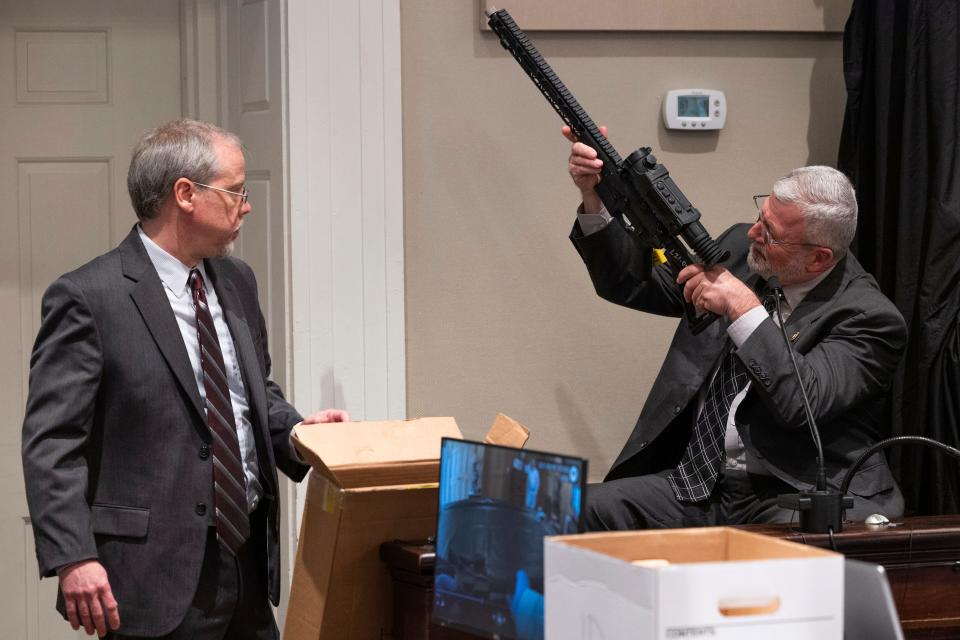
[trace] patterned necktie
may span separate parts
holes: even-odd
[[[212,437],[213,482],[217,537],[221,543],[235,555],[249,536],[250,528],[247,511],[246,486],[235,421],[224,363],[214,323],[207,304],[202,275],[195,269],[190,272],[189,281],[192,290],[196,314],[201,366],[206,399],[207,421]]]
[[[776,303],[778,295],[773,289],[765,288],[760,292],[759,296],[764,307],[768,314],[772,314],[775,315],[777,307],[777,303]]]
[[[679,501],[695,502],[707,499],[712,492],[724,453],[723,444],[731,402],[747,383],[749,377],[731,350],[723,359],[719,370],[709,386],[703,408],[695,423],[689,444],[678,467],[667,477]]]

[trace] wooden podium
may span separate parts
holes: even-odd
[[[960,516],[905,517],[885,526],[870,526],[859,523],[845,523],[844,531],[831,537],[825,534],[803,534],[790,525],[744,525],[737,528],[838,551],[851,558],[883,565],[886,570],[905,634],[909,639],[944,640],[960,638]],[[389,566],[393,579],[394,603],[393,640],[461,640],[474,636],[430,626],[430,613],[433,597],[432,581],[435,555],[433,544],[394,541],[381,545],[381,559]]]

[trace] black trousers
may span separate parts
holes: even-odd
[[[656,474],[619,479],[587,486],[584,516],[587,529],[592,531],[690,527],[766,523],[798,522],[799,517],[796,511],[779,507],[776,500],[780,494],[797,492],[795,488],[775,477],[738,471],[723,470],[709,499],[701,502],[689,503],[678,501],[667,479],[671,469]],[[847,519],[860,520],[872,513],[883,512],[878,505],[865,498],[857,497],[854,508],[846,513]]]
[[[218,543],[214,526],[209,528],[204,558],[196,593],[184,619],[176,629],[168,634],[155,637],[167,640],[279,640],[279,633],[268,598],[266,577],[261,568],[261,557],[265,552],[266,506],[260,506],[251,516],[251,536],[235,556]],[[109,633],[106,637],[115,640],[140,640],[136,637]],[[119,602],[122,623],[123,609]]]

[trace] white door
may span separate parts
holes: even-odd
[[[0,0],[0,328],[0,582],[0,637],[50,640],[78,637],[54,610],[56,580],[39,580],[24,495],[20,457],[20,431],[27,386],[28,359],[39,323],[41,295],[52,279],[116,245],[136,222],[126,194],[125,176],[132,146],[144,131],[181,114],[180,4],[179,0]]]

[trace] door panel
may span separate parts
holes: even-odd
[[[126,191],[126,170],[133,145],[143,132],[181,114],[180,3],[174,0],[32,0],[28,2],[0,2],[0,195],[0,327],[0,443],[0,544],[5,551],[0,557],[0,618],[4,637],[48,639],[87,637],[70,629],[54,610],[56,580],[39,580],[24,495],[20,457],[20,430],[26,396],[29,353],[39,325],[41,295],[52,280],[117,244],[135,222]]]

